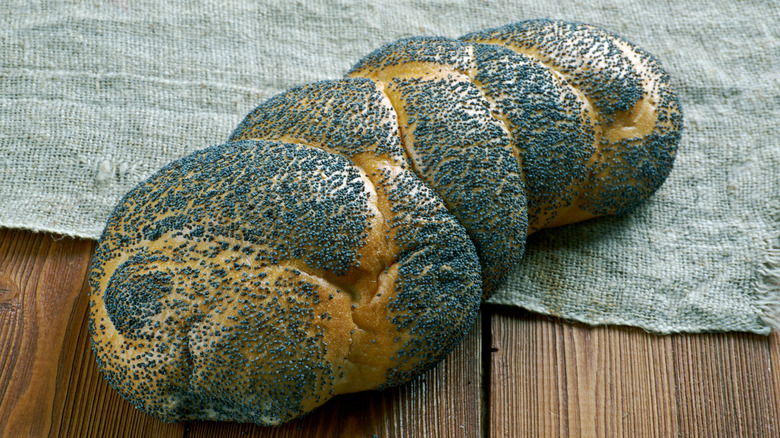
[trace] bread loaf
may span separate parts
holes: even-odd
[[[521,259],[527,235],[540,229],[630,210],[661,185],[671,168],[683,123],[678,101],[656,58],[615,35],[587,25],[535,19],[454,39],[433,37],[404,39],[384,46],[358,62],[345,78],[300,86],[267,100],[248,115],[225,144],[208,148],[169,165],[127,194],[112,213],[97,249],[91,271],[90,332],[99,367],[113,387],[138,408],[164,420],[209,419],[278,424],[307,413],[337,394],[404,383],[441,360],[463,337],[473,321],[480,301],[498,288]]]
[[[461,340],[473,323],[480,300],[481,284],[478,259],[467,234],[428,187],[394,161],[392,138],[376,138],[373,144],[365,143],[366,153],[382,148],[390,154],[375,156],[366,169],[331,151],[300,144],[276,142],[234,142],[206,149],[169,165],[127,194],[115,209],[97,247],[89,279],[92,290],[89,327],[99,368],[112,386],[139,409],[167,421],[205,419],[278,424],[312,410],[336,394],[385,387],[404,382],[440,361]]]

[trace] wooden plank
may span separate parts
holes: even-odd
[[[722,333],[698,335],[677,335],[672,338],[674,349],[675,386],[678,394],[677,402],[680,407],[680,432],[682,436],[734,436],[775,437],[780,436],[780,429],[776,401],[777,395],[772,385],[771,365],[769,351],[770,339],[764,336],[741,333]]]
[[[91,242],[72,239],[54,239],[48,235],[6,230],[0,230],[0,316],[0,350],[0,386],[2,393],[0,404],[0,436],[45,436],[56,425],[58,414],[54,396],[62,389],[57,380],[59,358],[62,353],[68,321],[80,293],[89,260]]]
[[[481,412],[482,408],[481,379],[482,374],[481,325],[479,320],[462,344],[458,347],[439,365],[408,384],[380,392],[374,391],[339,396],[333,399],[306,417],[279,427],[261,427],[250,424],[232,424],[209,422],[193,422],[190,426],[189,438],[224,437],[311,437],[316,436],[373,437],[475,437],[481,435]]]
[[[769,339],[762,336],[736,333],[720,334],[656,336],[637,329],[618,327],[589,327],[510,308],[491,308],[491,359],[489,373],[492,391],[490,395],[490,437],[539,436],[779,436],[777,400],[770,370]]]
[[[616,327],[588,327],[509,308],[490,307],[484,311],[484,328],[477,324],[464,343],[442,364],[408,385],[382,392],[369,392],[339,397],[302,420],[277,428],[264,428],[253,425],[203,422],[165,424],[137,411],[112,390],[98,372],[89,345],[86,322],[88,292],[85,277],[94,242],[0,229],[0,436],[55,436],[266,437],[331,436],[478,436],[485,431],[490,436],[780,436],[780,335],[766,337],[741,333],[657,336],[635,329]],[[482,401],[482,379],[490,389],[485,406]],[[484,431],[479,413],[484,411],[487,416]]]
[[[775,395],[774,399],[776,412],[780,413],[780,332],[774,332],[769,337],[769,346],[770,364],[772,379],[771,385]]]
[[[59,408],[54,396],[64,389],[57,379],[60,363],[59,358],[64,352],[67,325],[82,288],[91,250],[91,242],[74,239],[55,239],[48,235],[0,229],[0,387],[3,395],[0,401],[0,436],[46,436],[57,424]]]
[[[112,408],[111,397],[101,397],[91,389],[103,387],[103,393],[107,392],[108,386],[97,371],[86,334],[87,289],[85,279],[95,242],[16,230],[0,229],[0,436],[16,437],[31,436],[140,436],[130,433],[123,435],[123,430],[95,419],[111,417],[114,423],[149,417],[137,412],[126,413]],[[155,436],[182,436],[183,432],[176,435],[155,434]],[[85,402],[81,404],[73,402],[74,397]]]

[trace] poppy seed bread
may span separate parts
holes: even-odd
[[[278,424],[309,412],[337,394],[395,385],[407,381],[437,363],[462,339],[474,319],[480,301],[502,285],[523,256],[527,235],[542,229],[630,210],[656,190],[669,175],[681,134],[683,117],[669,78],[655,57],[616,35],[585,24],[546,20],[529,20],[452,39],[437,37],[407,38],[381,47],[358,62],[344,78],[299,86],[264,101],[244,119],[225,144],[202,150],[167,166],[127,194],[112,213],[96,251],[89,279],[92,290],[89,327],[99,368],[113,387],[136,407],[166,421],[206,419]]]
[[[113,212],[96,250],[89,280],[92,288],[89,327],[99,368],[110,384],[135,407],[166,421],[205,419],[278,424],[307,413],[337,394],[390,386],[405,382],[440,361],[465,335],[473,323],[480,300],[481,286],[478,261],[469,237],[436,196],[412,173],[390,163],[377,165],[371,175],[340,155],[306,145],[245,140],[204,149],[169,165],[127,194]]]

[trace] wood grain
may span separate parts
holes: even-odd
[[[772,378],[770,382],[758,382],[759,384],[763,383],[771,386],[774,393],[775,410],[776,416],[780,416],[780,332],[774,332],[769,337],[769,347],[770,363],[771,367],[770,370]],[[780,421],[779,419],[775,418],[776,422]]]
[[[55,423],[53,412],[59,409],[55,402],[55,396],[62,388],[57,386],[57,376],[66,339],[67,326],[82,288],[92,244],[86,241],[70,239],[55,239],[47,235],[0,230],[0,289],[4,290],[0,309],[0,344],[2,348],[0,375],[0,385],[3,389],[0,404],[0,436],[45,436]]]
[[[641,436],[664,437],[674,436],[775,437],[780,435],[778,427],[777,384],[772,385],[770,344],[777,345],[777,339],[748,334],[694,334],[658,336],[637,329],[621,327],[590,327],[532,314],[518,309],[493,308],[486,312],[491,314],[490,413],[490,437],[541,436]]]
[[[769,350],[771,340],[765,336],[737,333],[697,335],[677,335],[672,338],[674,347],[676,384],[681,415],[687,419],[680,424],[680,435],[688,436],[695,432],[703,436],[733,436],[778,437],[780,433],[776,403],[777,394],[772,386],[771,361]]]

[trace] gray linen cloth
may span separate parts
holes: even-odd
[[[357,1],[144,0],[66,1],[6,0],[0,3],[0,225],[97,239],[112,208],[122,194],[168,162],[201,148],[225,141],[238,122],[261,101],[291,86],[342,76],[361,57],[382,44],[410,35],[437,35],[450,37],[519,20],[544,17],[591,23],[618,33],[658,56],[672,77],[685,113],[685,128],[675,167],[666,184],[652,198],[630,214],[545,231],[531,237],[523,264],[491,302],[518,306],[592,324],[627,324],[655,332],[731,330],[767,333],[777,325],[780,302],[780,130],[780,6],[775,2],[613,0],[581,1],[418,1],[376,0],[367,5]]]

